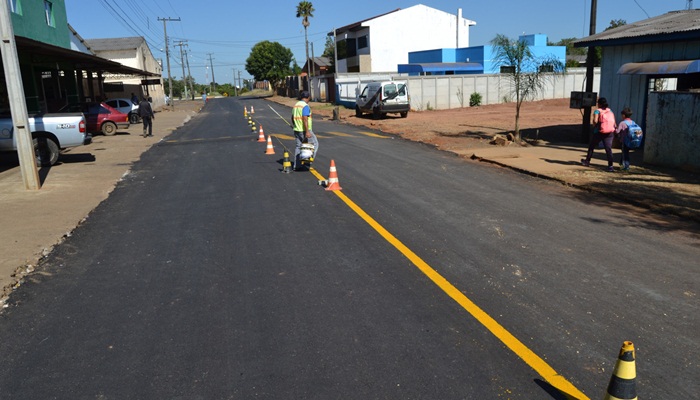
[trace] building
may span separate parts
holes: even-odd
[[[165,96],[162,78],[162,66],[155,58],[143,37],[126,37],[121,38],[87,39],[85,43],[95,55],[121,64],[132,68],[152,73],[156,78],[147,81],[145,86],[141,76],[130,74],[105,74],[105,92],[108,97],[121,97],[130,98],[132,92],[140,98],[144,96],[152,98],[152,102],[155,107],[165,106]]]
[[[605,31],[573,42],[576,47],[600,46],[602,50],[600,91],[599,96],[607,98],[608,102],[617,115],[625,107],[629,107],[634,111],[633,119],[645,130],[644,161],[654,164],[672,166],[685,166],[700,169],[700,128],[696,127],[700,116],[700,10],[682,10],[668,13]]]
[[[408,56],[409,60],[408,64],[398,64],[398,73],[406,73],[412,76],[421,75],[448,75],[471,74],[495,74],[500,73],[502,69],[508,67],[498,65],[494,59],[494,46],[490,45],[461,48],[447,48],[410,52]],[[526,43],[535,58],[556,58],[563,66],[566,61],[566,46],[547,46],[547,36],[543,34],[521,35],[518,39]]]
[[[64,0],[3,0],[9,4],[10,16],[14,33],[28,113],[54,112],[67,103],[104,98],[103,73],[131,74],[148,77],[151,73],[133,68],[81,51],[77,34],[68,25]],[[6,85],[0,85],[0,114],[10,114],[10,109]],[[0,80],[5,83],[4,67],[0,71]]]
[[[469,46],[469,27],[475,25],[476,22],[463,18],[461,10],[455,15],[420,4],[404,9],[397,9],[381,15],[347,25],[336,29],[327,35],[335,38],[335,51],[337,56],[336,73],[356,72],[361,73],[396,72],[398,64],[407,64],[409,52],[441,48],[461,48]]]

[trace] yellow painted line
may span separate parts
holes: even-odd
[[[354,135],[349,134],[341,132],[324,132],[324,133],[336,136],[345,137],[354,137]]]
[[[423,260],[388,231],[350,199],[341,191],[333,191],[338,197],[386,240],[398,250],[442,290],[468,312],[497,338],[534,370],[547,382],[568,397],[572,399],[589,400],[589,398],[559,374],[541,358],[531,350],[473,302]],[[309,170],[320,180],[326,179],[313,168]]]
[[[292,136],[284,134],[272,134],[272,136],[273,136],[280,139],[290,140],[294,140],[296,139]]]
[[[358,133],[359,133],[366,136],[378,138],[387,139],[390,137],[377,134],[370,132],[362,131],[358,131]]]

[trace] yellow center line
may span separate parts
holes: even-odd
[[[368,136],[377,138],[388,139],[389,137],[390,136],[386,136],[377,134],[370,132],[362,131],[358,131],[358,133]]]
[[[540,357],[531,350],[467,297],[429,265],[388,231],[350,199],[342,191],[333,191],[338,197],[386,240],[398,250],[442,290],[469,313],[546,381],[555,388],[571,399],[588,400],[590,399],[559,374]],[[311,173],[320,180],[326,179],[311,167]]]
[[[354,137],[354,135],[349,134],[341,132],[332,131],[328,132],[329,131],[325,132],[324,133],[336,136],[345,137]]]

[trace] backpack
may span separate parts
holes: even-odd
[[[635,149],[641,147],[643,136],[643,132],[641,128],[634,121],[630,120],[624,120],[625,124],[628,126],[628,130],[627,134],[623,138],[623,142],[625,147],[631,149]]]
[[[607,109],[600,109],[599,120],[599,132],[603,134],[607,134],[611,133],[615,131],[615,120],[614,115],[610,109],[606,108]]]

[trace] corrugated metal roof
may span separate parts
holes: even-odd
[[[685,34],[684,37],[696,37],[700,40],[700,9],[688,10],[674,11],[644,20],[628,24],[586,37],[574,42],[576,47],[581,47],[595,45],[600,46],[613,45],[621,41],[628,41],[631,39],[638,39],[647,38],[651,40],[661,38],[667,35]]]
[[[145,39],[142,37],[127,37],[125,38],[115,38],[93,39],[85,40],[93,51],[97,52],[101,51],[120,50],[129,50],[136,49],[144,43]]]

